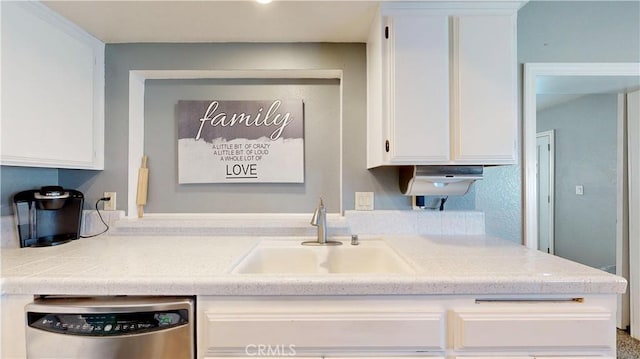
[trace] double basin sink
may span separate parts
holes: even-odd
[[[288,239],[264,239],[255,247],[233,268],[232,273],[237,274],[407,274],[414,273],[413,267],[392,248],[382,240],[362,240],[359,245],[351,245],[346,241],[341,246],[303,246],[300,241]]]

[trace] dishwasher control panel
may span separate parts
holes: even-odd
[[[67,334],[93,336],[115,336],[141,334],[188,324],[189,320],[189,314],[187,310],[169,310],[167,311],[112,313],[79,314],[69,313],[49,313],[27,312],[28,326],[30,327],[60,334]]]

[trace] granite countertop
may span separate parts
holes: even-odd
[[[262,240],[271,237],[243,236],[114,235],[83,239],[53,247],[2,249],[2,294],[136,295],[336,295],[493,294],[603,294],[624,293],[627,284],[623,278],[507,241],[482,235],[398,235],[386,234],[377,236],[361,236],[361,242],[381,237],[414,266],[415,274],[298,274],[234,274],[230,271],[248,252]],[[291,241],[300,241],[311,238],[305,236],[287,236]]]

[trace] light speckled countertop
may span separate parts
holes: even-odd
[[[623,293],[626,288],[626,281],[620,277],[499,239],[482,236],[387,235],[373,236],[360,236],[362,241],[372,238],[383,238],[415,267],[415,274],[352,274],[270,275],[230,273],[234,266],[261,240],[268,237],[246,236],[136,236],[120,235],[83,239],[53,247],[2,250],[2,294],[136,295],[344,295],[461,294],[601,294]],[[300,241],[311,237],[286,237],[294,241]]]

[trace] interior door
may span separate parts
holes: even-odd
[[[545,131],[537,134],[537,180],[538,206],[538,246],[539,250],[552,254],[554,253],[554,233],[553,188],[554,184],[553,165],[553,141],[554,135],[553,131]]]

